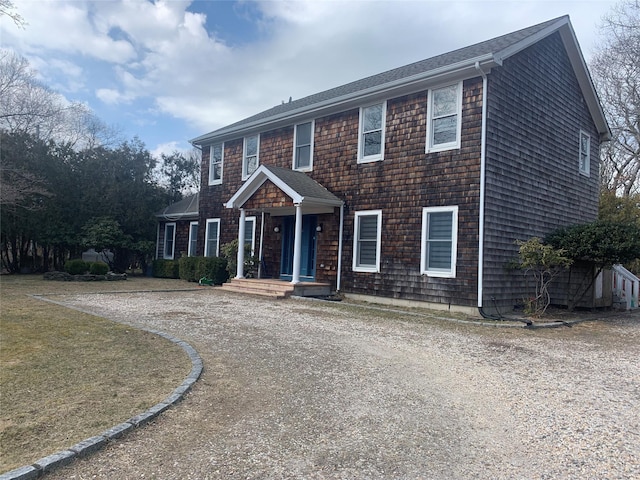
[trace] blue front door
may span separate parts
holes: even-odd
[[[303,215],[302,220],[301,264],[300,279],[303,281],[315,281],[316,239],[317,215]],[[281,261],[280,278],[286,280],[291,280],[293,272],[293,260],[295,225],[295,217],[283,217],[282,232],[282,252]]]

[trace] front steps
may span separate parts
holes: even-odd
[[[315,282],[301,282],[294,285],[289,282],[275,279],[240,279],[234,278],[221,286],[222,290],[239,293],[243,293],[275,298],[285,298],[292,295],[299,296],[323,296],[331,294],[331,288],[330,284]]]

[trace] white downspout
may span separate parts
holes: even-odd
[[[295,219],[294,249],[293,260],[293,270],[291,283],[294,284],[300,283],[301,250],[302,246],[302,208],[301,204],[296,204]]]
[[[478,253],[478,288],[477,292],[478,300],[478,308],[482,310],[483,303],[484,245],[485,196],[486,155],[486,128],[487,106],[487,76],[480,66],[479,62],[475,62],[475,67],[483,78],[482,101],[481,141],[481,147],[480,186],[479,211],[479,230]]]
[[[344,209],[344,201],[340,206],[340,212],[339,235],[338,253],[337,270],[337,276],[336,291],[340,293],[341,287],[341,278],[342,260],[343,238]]]
[[[244,208],[240,208],[240,215],[238,235],[238,241],[237,264],[237,270],[236,279],[244,279],[244,246],[245,230],[246,216]]]

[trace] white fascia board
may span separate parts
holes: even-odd
[[[516,54],[543,39],[557,30],[566,25],[569,25],[569,17],[567,16],[562,17],[552,24],[541,30],[535,34],[528,36],[524,39],[502,50],[495,52],[494,56],[497,62],[501,64],[506,59]]]
[[[500,64],[505,60],[545,38],[558,30],[562,40],[588,107],[602,140],[609,140],[611,136],[610,130],[600,102],[578,42],[568,16],[564,16],[544,29],[503,50],[495,53],[495,61]]]
[[[320,102],[249,123],[227,130],[223,129],[217,134],[209,133],[193,139],[189,142],[196,145],[205,145],[233,139],[255,133],[278,128],[296,123],[301,119],[310,119],[341,112],[375,100],[392,98],[413,93],[447,81],[460,80],[477,76],[476,63],[480,64],[488,72],[494,67],[502,64],[494,58],[494,54],[486,54],[481,56],[393,81]]]
[[[602,106],[582,53],[574,31],[569,23],[566,28],[561,29],[560,32],[566,50],[591,115],[598,130],[602,141],[607,141],[611,139],[611,131],[605,116]]]
[[[300,203],[305,198],[302,197],[268,169],[265,165],[261,165],[235,194],[224,204],[226,208],[241,208],[246,202],[267,180],[271,181],[287,195],[291,198],[294,203]]]

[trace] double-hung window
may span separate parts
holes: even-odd
[[[371,210],[369,211],[361,211],[355,213],[354,226],[354,240],[353,271],[360,272],[380,272],[380,266],[381,238],[382,216],[382,210]]]
[[[220,219],[207,219],[206,223],[205,242],[205,250],[204,255],[207,257],[215,257],[219,256],[219,246],[220,224]]]
[[[359,138],[358,149],[358,163],[363,163],[382,160],[384,153],[385,130],[386,102],[381,103],[360,108]]]
[[[246,180],[250,176],[251,176],[258,167],[259,163],[259,145],[260,135],[255,135],[244,138],[243,158],[242,169],[242,180]]]
[[[188,252],[188,256],[196,256],[197,246],[198,221],[194,221],[190,222],[189,231],[189,239]]]
[[[174,257],[175,243],[176,223],[166,223],[164,231],[164,244],[163,259],[173,259]]]
[[[314,121],[295,125],[294,138],[294,150],[293,169],[303,171],[311,171],[313,164],[313,143]]]
[[[448,207],[429,207],[423,208],[422,227],[421,268],[421,273],[429,276],[452,278],[456,276],[456,263],[458,216],[458,207],[453,205]]]
[[[590,135],[585,132],[581,130],[579,136],[579,172],[584,175],[589,176],[590,174]]]
[[[462,82],[436,89],[429,90],[428,97],[427,143],[426,148],[427,153],[431,151],[450,150],[448,149],[460,148],[462,106]]]
[[[255,250],[255,235],[256,217],[245,217],[245,235],[244,239],[245,247],[248,246],[250,247],[250,253],[253,257]]]
[[[210,154],[209,177],[209,185],[222,184],[224,145],[222,144],[217,144],[210,147]]]

